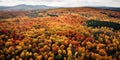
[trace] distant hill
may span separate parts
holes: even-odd
[[[33,10],[42,9],[46,9],[57,8],[59,7],[55,7],[43,5],[30,5],[20,4],[22,5],[10,6],[0,6],[0,10],[9,11],[20,11]]]
[[[120,7],[93,7],[96,8],[105,9],[109,10],[120,11]]]
[[[68,8],[66,7],[56,7],[43,5],[31,5],[19,4],[21,5],[11,6],[0,6],[0,10],[5,11],[21,11],[34,10],[42,9],[46,9],[59,8]],[[96,7],[92,6],[92,8],[106,9],[109,10],[120,11],[120,7],[112,7],[100,6]],[[70,8],[72,7],[67,7]]]
[[[3,9],[9,8],[10,7],[0,6],[0,10]]]

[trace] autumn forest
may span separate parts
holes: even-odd
[[[0,11],[0,60],[120,60],[120,11],[118,11],[103,9],[88,7],[80,7],[76,8],[60,8],[50,9],[40,10],[20,11]]]

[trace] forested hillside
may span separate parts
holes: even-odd
[[[116,11],[107,10],[94,8],[84,7],[80,7],[82,8],[64,8],[52,9],[42,10],[22,11],[0,12],[0,60],[120,60],[120,12]]]

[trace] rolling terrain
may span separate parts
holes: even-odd
[[[54,9],[36,10],[16,11],[1,11],[0,14],[0,60],[9,60],[7,59],[16,60],[42,60],[120,60],[120,12],[107,9],[103,9],[88,7],[78,7],[76,8],[58,8]]]

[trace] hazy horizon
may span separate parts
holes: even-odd
[[[41,5],[54,6],[60,6],[64,7],[62,6],[67,7],[75,7],[88,6],[102,6],[115,7],[120,7],[120,3],[119,5],[120,1],[120,0],[105,0],[107,1],[101,0],[11,0],[13,1],[9,0],[0,0],[0,6],[14,6],[22,4],[29,5]]]

